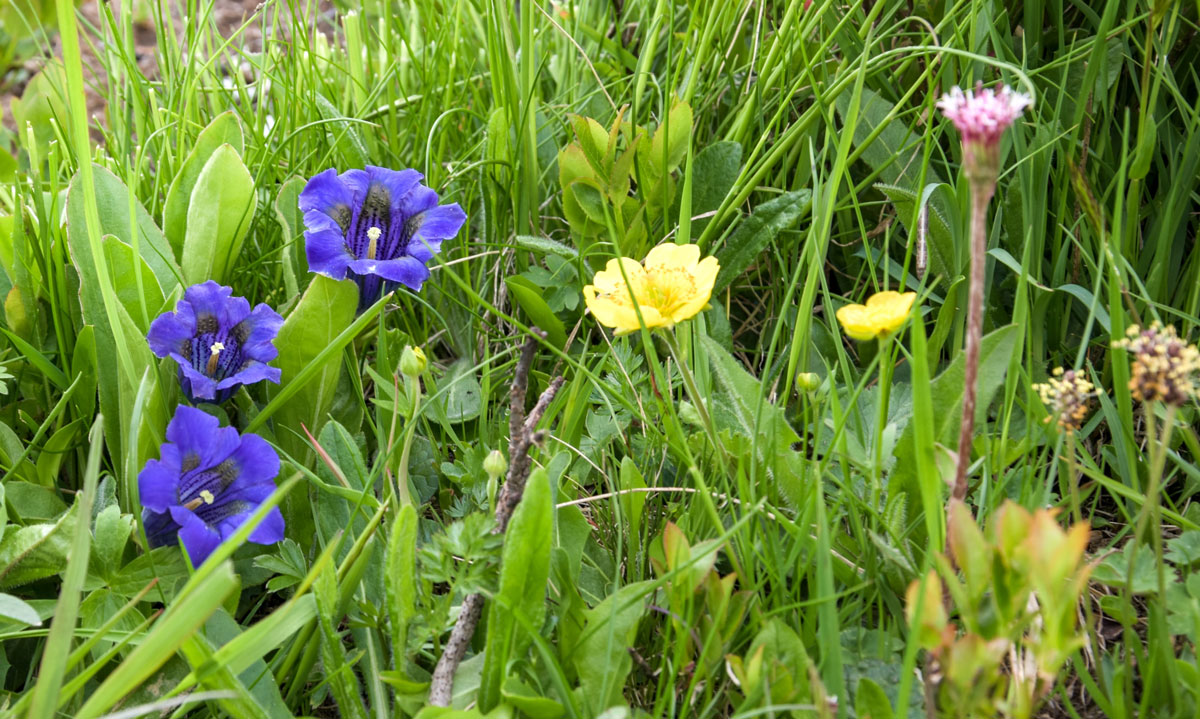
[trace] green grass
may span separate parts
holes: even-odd
[[[969,503],[983,522],[1007,500],[1071,517],[1070,476],[1077,471],[1094,572],[1079,613],[1085,647],[1074,648],[1040,711],[1049,716],[1195,717],[1200,620],[1197,401],[1170,413],[1129,396],[1130,358],[1109,346],[1130,325],[1160,320],[1194,343],[1200,323],[1198,5],[1186,2],[724,2],[649,0],[506,3],[499,0],[369,1],[352,13],[318,14],[315,2],[267,0],[252,19],[264,31],[261,54],[217,33],[207,1],[183,31],[158,33],[158,76],[141,76],[132,42],[135,18],[165,27],[166,7],[104,3],[95,29],[60,2],[61,70],[47,70],[8,117],[35,124],[1,132],[0,237],[0,465],[5,500],[0,504],[0,703],[21,717],[94,716],[163,700],[176,716],[414,716],[464,595],[482,590],[515,621],[484,622],[458,678],[455,705],[533,717],[597,716],[612,706],[655,717],[880,716],[875,688],[896,716],[922,716],[934,666],[906,619],[906,587],[940,561],[960,404],[970,201],[955,130],[932,105],[950,86],[1003,81],[1035,94],[1035,105],[1005,138],[1004,168],[990,214],[984,354]],[[281,349],[284,385],[242,391],[220,411],[232,425],[265,435],[285,457],[276,498],[289,523],[285,544],[229,546],[194,573],[174,547],[146,551],[136,474],[157,451],[179,395],[173,366],[152,356],[143,338],[150,321],[179,297],[179,248],[170,190],[205,128],[227,111],[253,191],[230,220],[246,233],[221,282],[290,318],[298,340]],[[429,186],[467,210],[469,226],[442,247],[430,282],[352,319],[342,286],[310,285],[296,193],[315,172],[368,165],[421,170]],[[646,332],[616,338],[582,310],[581,288],[611,256],[640,256],[665,238],[694,241],[726,267],[708,310],[672,331],[679,350]],[[486,519],[497,488],[481,465],[491,448],[507,451],[509,391],[519,348],[535,324],[548,330],[530,376],[535,392],[560,373],[567,380],[541,421],[550,437],[533,455],[554,501],[552,541],[503,555]],[[611,210],[585,229],[567,219],[558,152],[577,140],[577,116],[670,134],[679,102],[691,106],[691,136],[636,165],[628,202],[651,208],[641,231]],[[918,291],[917,315],[893,343],[845,340],[833,312],[884,288]],[[1060,365],[1084,370],[1102,392],[1074,439],[1055,430],[1032,386]],[[396,369],[405,344],[421,345],[430,360],[415,418],[405,418],[414,391]],[[547,571],[544,603],[512,589],[524,562]],[[105,70],[98,86],[81,72],[81,42]],[[402,513],[396,477],[408,479],[421,504]],[[104,117],[87,116],[84,89],[109,101]],[[507,663],[485,669],[484,646],[507,648]],[[917,235],[928,245],[928,271],[917,276]],[[816,373],[815,388],[796,388],[800,372]],[[1156,439],[1167,419],[1174,427],[1162,452]]]

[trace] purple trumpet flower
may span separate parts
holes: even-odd
[[[240,435],[233,427],[220,427],[218,419],[198,409],[180,405],[166,430],[167,442],[160,447],[160,459],[149,461],[137,477],[145,527],[150,546],[165,546],[181,539],[194,566],[199,566],[223,541],[234,533],[275,489],[274,479],[281,469],[277,452],[263,439],[255,434]],[[278,508],[273,508],[249,536],[251,542],[270,545],[284,538],[284,520]]]
[[[333,168],[312,176],[299,197],[299,207],[304,215],[307,260],[311,271],[339,281],[349,276],[359,287],[359,313],[372,305],[384,293],[402,285],[418,291],[431,273],[425,264],[440,251],[442,241],[455,237],[467,217],[458,203],[439,205],[438,193],[421,183],[423,176],[413,169],[397,171],[368,165],[365,170],[350,170],[339,175]]]
[[[220,403],[229,398],[239,385],[268,380],[276,383],[280,382],[281,370],[267,365],[279,354],[273,343],[283,322],[282,317],[265,304],[259,304],[252,311],[246,298],[232,296],[232,289],[210,281],[188,287],[175,312],[163,313],[152,322],[147,338],[151,349],[159,357],[172,357],[179,365],[179,377],[182,388],[189,401],[194,404],[199,400]]]

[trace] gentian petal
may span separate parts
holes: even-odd
[[[310,211],[305,214],[305,224],[308,229],[304,232],[306,256],[310,271],[338,280],[345,278],[347,266],[355,258],[346,241],[344,233],[332,219],[317,211]]]
[[[457,203],[438,206],[420,213],[409,221],[410,227],[415,227],[407,249],[408,254],[426,263],[432,256],[440,251],[442,241],[456,236],[466,220],[466,214]]]
[[[234,388],[241,385],[246,385],[265,380],[278,384],[281,379],[281,369],[261,363],[252,364],[245,369],[216,383],[215,390],[219,393],[223,390]]]
[[[166,512],[169,506],[178,503],[178,494],[177,487],[180,474],[180,470],[177,464],[173,467],[166,461],[150,459],[138,476],[138,490],[141,503],[144,508],[150,511],[159,513]]]
[[[366,171],[370,182],[382,184],[388,191],[393,216],[402,211],[401,200],[418,186],[423,177],[421,173],[412,169],[406,169],[399,171],[368,165]]]
[[[170,513],[175,522],[179,524],[180,528],[178,534],[186,549],[193,566],[197,567],[201,565],[221,543],[222,539],[221,535],[197,516],[194,512],[184,507],[176,505],[170,508]]]
[[[405,256],[390,260],[357,260],[351,264],[351,269],[361,275],[375,275],[391,282],[402,284],[414,290],[419,290],[424,282],[430,275],[429,269],[416,258]]]
[[[283,324],[283,318],[268,305],[263,303],[256,306],[244,322],[244,326],[248,327],[249,331],[242,345],[242,351],[248,358],[263,362],[267,362],[274,359],[278,356],[278,351],[273,342]]]
[[[343,206],[349,210],[355,201],[350,189],[338,175],[335,169],[331,168],[312,176],[300,194],[298,200],[300,210],[306,213],[311,210],[318,211],[332,217],[337,212],[336,207]]]
[[[190,307],[187,303],[181,303],[180,311],[164,313],[153,320],[150,326],[147,338],[150,348],[156,356],[162,358],[174,353],[180,353],[182,348],[189,345],[191,340],[195,335],[195,319]]]
[[[145,509],[143,513],[143,522],[148,542],[151,548],[172,544],[179,530],[179,526],[168,511],[156,512]]]
[[[182,459],[190,453],[195,453],[203,465],[216,464],[228,457],[238,446],[238,436],[236,430],[229,428],[221,428],[217,418],[193,407],[179,406],[166,431],[166,440],[175,445]]]

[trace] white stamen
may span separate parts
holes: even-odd
[[[371,226],[367,231],[367,235],[368,239],[373,241],[377,240],[381,237],[382,233],[381,229],[377,227]]]
[[[210,347],[210,351],[212,355],[217,355],[226,348],[222,343],[218,341],[213,343]]]
[[[202,499],[205,504],[212,504],[215,500],[214,495],[210,491],[206,490],[201,490],[199,493],[200,498]]]

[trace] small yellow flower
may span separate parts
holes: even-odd
[[[836,316],[846,334],[855,340],[868,340],[880,337],[885,337],[896,331],[906,320],[916,297],[916,292],[898,293],[894,291],[883,291],[869,297],[865,305],[853,304],[844,306],[837,311]]]
[[[582,288],[586,305],[599,323],[615,329],[618,336],[639,330],[638,309],[646,328],[667,328],[692,317],[707,306],[720,267],[715,257],[700,258],[700,248],[694,244],[677,245],[668,243],[653,247],[642,264],[630,258],[610,259],[605,269],[596,273],[593,283]]]

